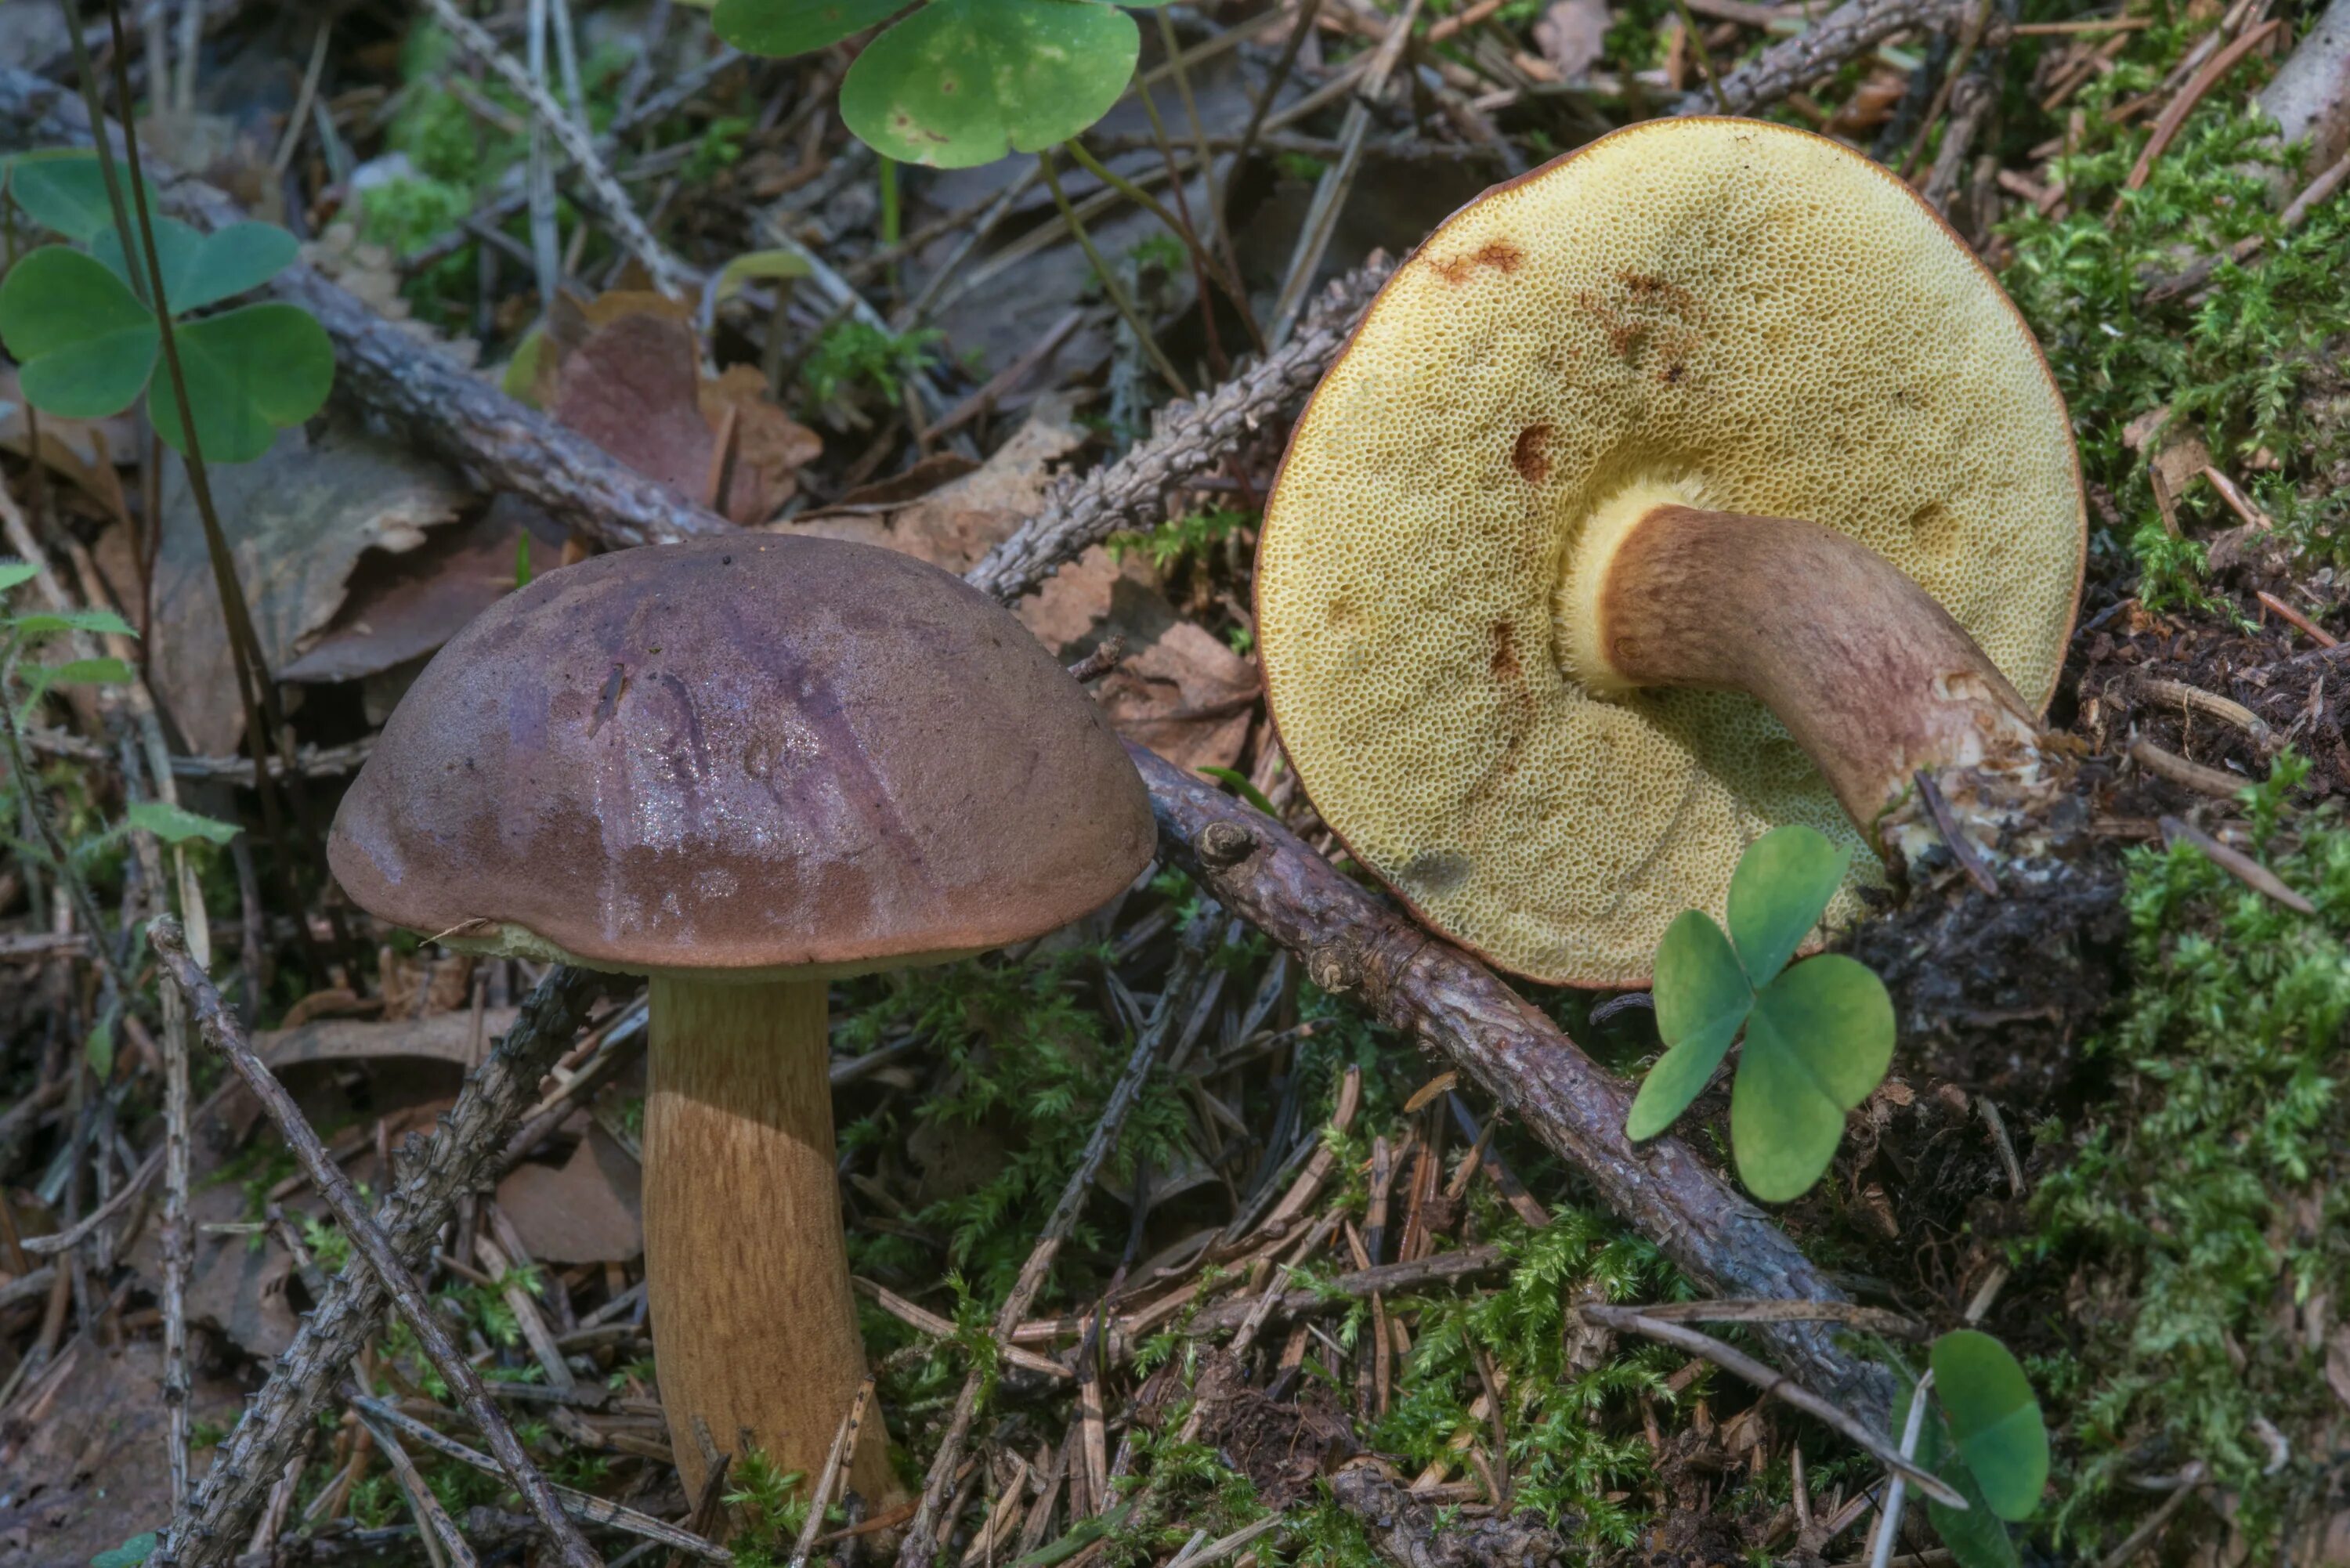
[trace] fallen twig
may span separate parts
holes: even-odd
[[[1549,1020],[1482,966],[1385,907],[1282,826],[1140,748],[1128,747],[1151,791],[1164,849],[1221,901],[1301,958],[1317,986],[1355,999],[1375,1016],[1443,1053],[1592,1181],[1603,1199],[1702,1285],[1724,1294],[1830,1301],[1846,1299],[1775,1225],[1678,1139],[1668,1137],[1635,1147],[1623,1130],[1632,1090],[1586,1057]],[[1808,1382],[1878,1422],[1892,1405],[1892,1381],[1882,1369],[1853,1359],[1828,1333],[1808,1324],[1784,1324],[1765,1330],[1780,1355]],[[1198,850],[1211,828],[1223,846],[1209,861]]]
[[[1967,0],[1849,0],[1804,33],[1766,48],[1758,57],[1722,78],[1719,85],[1723,105],[1731,114],[1747,114],[1781,99],[1902,31],[1912,28],[1941,29],[1954,19]],[[1711,93],[1693,92],[1684,95],[1673,112],[1684,115],[1721,113]]]
[[[1185,937],[1150,1020],[1142,1030],[1124,1071],[1112,1089],[1096,1127],[1036,1243],[994,1319],[993,1332],[996,1345],[1008,1345],[1074,1225],[1103,1162],[1114,1147],[1151,1065],[1190,1010],[1191,992],[1201,975],[1205,919]],[[929,1568],[941,1535],[942,1510],[956,1480],[963,1446],[976,1415],[984,1381],[983,1366],[973,1366],[962,1385],[897,1560],[899,1568]]]
[[[424,1355],[449,1385],[570,1568],[600,1568],[600,1560],[567,1520],[548,1482],[525,1452],[508,1420],[492,1401],[477,1372],[454,1342],[407,1264],[396,1255],[391,1241],[366,1210],[354,1185],[327,1150],[287,1093],[251,1048],[241,1023],[228,1012],[217,992],[190,957],[179,921],[164,915],[149,925],[150,941],[169,975],[183,995],[201,1033],[259,1101],[317,1190],[411,1329]]]
[[[2182,841],[2190,844],[2220,867],[2256,891],[2302,915],[2315,915],[2315,906],[2304,896],[2292,888],[2264,865],[2181,818],[2166,815],[2158,819],[2167,846]]]
[[[728,1563],[733,1561],[733,1552],[693,1533],[623,1505],[558,1484],[552,1489],[566,1513],[584,1522],[628,1533],[685,1552],[711,1563]],[[349,1399],[355,1409],[395,1429],[400,1434],[441,1455],[487,1474],[502,1473],[498,1461],[414,1418],[390,1403],[354,1391]]]
[[[151,1561],[157,1567],[215,1568],[235,1553],[261,1501],[334,1395],[336,1385],[378,1323],[386,1299],[373,1273],[359,1268],[338,1277],[307,1318],[199,1485],[189,1509],[179,1511]],[[376,1214],[396,1254],[414,1267],[429,1251],[460,1193],[468,1190],[495,1158],[505,1131],[537,1097],[540,1078],[577,1033],[591,1004],[609,982],[606,976],[558,966],[528,996],[514,1026],[475,1073],[420,1157],[396,1167],[401,1177]]]
[[[1946,1506],[1964,1510],[1969,1506],[1957,1491],[1894,1448],[1883,1436],[1834,1403],[1816,1395],[1792,1379],[1720,1340],[1678,1324],[1646,1315],[1639,1308],[1587,1303],[1577,1310],[1585,1321],[1620,1332],[1633,1333],[1701,1356],[1752,1385],[1764,1397],[1776,1397],[1833,1428],[1909,1484]]]

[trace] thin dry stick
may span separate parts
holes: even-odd
[[[478,1559],[390,1427],[365,1411],[357,1413],[393,1472],[395,1480],[418,1521],[419,1532],[437,1562],[445,1562],[452,1568],[478,1568]]]
[[[2158,819],[2167,846],[2184,841],[2194,846],[2205,857],[2247,886],[2301,915],[2315,915],[2316,909],[2312,901],[2282,881],[2280,877],[2251,857],[2229,846],[2181,818],[2166,815]]]
[[[558,1484],[552,1489],[567,1513],[585,1522],[635,1535],[715,1563],[732,1563],[734,1554],[696,1534],[623,1505]],[[501,1474],[500,1462],[438,1431],[388,1403],[353,1391],[348,1400],[355,1409],[380,1421],[421,1447],[486,1474]]]
[[[629,198],[608,168],[590,136],[548,96],[525,67],[501,49],[490,34],[447,0],[425,0],[435,19],[464,48],[494,70],[529,106],[535,124],[543,125],[568,156],[628,250],[639,259],[661,292],[676,298],[691,294],[694,283],[689,269],[659,243],[637,213]]]
[[[600,1561],[566,1515],[549,1483],[532,1462],[469,1360],[448,1336],[447,1329],[415,1278],[365,1207],[348,1176],[324,1147],[293,1100],[250,1046],[241,1024],[229,1013],[217,992],[189,957],[179,921],[166,915],[150,923],[150,940],[165,970],[183,995],[204,1038],[260,1102],[353,1244],[382,1283],[431,1364],[443,1376],[570,1568],[601,1568]]]
[[[1722,78],[1720,89],[1731,114],[1747,114],[1781,99],[1902,31],[1912,28],[1939,28],[1946,25],[1967,0],[1849,0],[1802,34],[1767,47],[1751,62]],[[1700,91],[1684,94],[1673,111],[1679,115],[1718,112],[1711,94]]]
[[[2246,32],[2206,63],[2163,109],[2144,149],[2124,182],[2124,193],[2140,189],[2149,178],[2155,162],[2162,156],[2194,109],[2241,59],[2283,26],[2282,19],[2272,19]],[[2117,211],[2124,197],[2116,196],[2115,207]]]
[[[234,1555],[255,1511],[330,1400],[346,1369],[375,1330],[386,1302],[381,1285],[370,1270],[351,1269],[335,1281],[298,1332],[199,1486],[191,1508],[177,1512],[153,1560],[154,1567],[216,1568]],[[592,1003],[609,981],[589,971],[557,967],[527,997],[515,1023],[468,1084],[420,1157],[395,1164],[399,1181],[380,1210],[380,1222],[402,1256],[421,1263],[452,1210],[457,1193],[470,1189],[495,1159],[504,1134],[537,1098],[541,1076],[575,1038]]]
[[[1209,921],[1202,920],[1187,933],[1149,1022],[1146,1024],[1067,1184],[993,1324],[995,1344],[1007,1345],[1045,1280],[1137,1099],[1152,1064],[1185,1014],[1202,968],[1201,949]],[[943,1504],[955,1480],[964,1444],[978,1411],[984,1370],[976,1365],[966,1377],[931,1467],[920,1502],[897,1560],[899,1568],[927,1568],[938,1548]]]
[[[1846,1302],[1809,1302],[1764,1298],[1705,1300],[1642,1305],[1636,1309],[1644,1316],[1659,1322],[1709,1323],[1780,1323],[1811,1321],[1833,1322],[1863,1333],[1874,1333],[1892,1338],[1922,1343],[1933,1336],[1929,1326],[1900,1313]]]
[[[1889,1483],[1879,1520],[1872,1557],[1872,1568],[1889,1568],[1892,1552],[1898,1538],[1907,1494],[1907,1476],[1897,1469]],[[1920,1376],[1913,1388],[1898,1452],[1904,1460],[1913,1459],[1923,1428],[1928,1396],[1932,1388],[1933,1374],[1929,1369]]]
[[[862,1425],[877,1383],[870,1372],[860,1382],[811,1493],[807,1514],[789,1561],[789,1568],[806,1568],[835,1491],[859,1439]]]
[[[1837,1406],[1721,1340],[1679,1324],[1648,1316],[1634,1308],[1591,1304],[1579,1307],[1580,1315],[1587,1322],[1621,1332],[1634,1333],[1703,1357],[1754,1386],[1762,1397],[1776,1397],[1834,1428],[1938,1502],[1964,1511],[1968,1505],[1959,1493],[1890,1446],[1883,1437]]]
[[[1320,175],[1273,312],[1268,339],[1277,346],[1286,341],[1334,234],[1336,221],[1356,174],[1371,122],[1371,105],[1385,94],[1391,75],[1420,11],[1423,0],[1405,0],[1380,43],[1371,51],[1356,94],[1350,99],[1339,134],[1340,156]]]
[[[2163,1503],[2112,1552],[2099,1562],[2097,1568],[2126,1568],[2158,1540],[2165,1527],[2200,1487],[2208,1472],[2206,1462],[2196,1459],[2179,1473],[2178,1483]]]

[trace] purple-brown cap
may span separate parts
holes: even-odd
[[[854,971],[982,950],[1045,933],[1107,901],[1139,873],[1154,850],[1153,819],[1138,773],[1098,709],[1007,611],[948,574],[902,555],[825,539],[747,535],[608,555],[543,576],[478,618],[440,652],[407,693],[340,807],[328,845],[331,869],[358,904],[390,921],[474,950],[553,958],[619,971],[753,975],[822,965]]]

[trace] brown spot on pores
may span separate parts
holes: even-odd
[[[1548,476],[1551,467],[1548,447],[1552,431],[1548,423],[1535,422],[1522,430],[1513,445],[1511,461],[1513,469],[1529,483],[1539,484]]]
[[[1457,286],[1463,285],[1481,268],[1490,267],[1506,275],[1514,273],[1523,261],[1523,254],[1516,246],[1503,240],[1492,240],[1472,254],[1443,261],[1431,260],[1430,265],[1448,284]]]
[[[1514,635],[1512,626],[1506,621],[1496,621],[1492,628],[1493,649],[1491,659],[1491,668],[1496,678],[1506,682],[1517,680],[1522,672],[1522,667],[1514,647]]]

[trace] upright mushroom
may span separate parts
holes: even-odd
[[[1721,910],[1742,846],[1771,827],[1799,821],[1904,862],[1937,841],[1936,815],[1988,842],[2012,833],[2049,783],[2038,718],[2054,688],[2077,600],[2086,533],[2076,458],[2062,399],[2027,328],[1986,270],[1928,206],[1887,170],[1823,137],[1763,122],[1696,117],[1633,126],[1486,193],[1442,224],[1389,281],[1298,423],[1268,509],[1256,580],[1260,643],[1278,730],[1310,797],[1353,853],[1433,924],[1505,967],[1555,983],[1643,984],[1664,928],[1685,907]],[[1876,857],[1863,856],[1829,919],[1849,919]]]
[[[827,981],[849,974],[961,957],[1048,932],[1110,898],[1148,864],[1155,839],[1146,793],[1124,749],[1093,704],[1009,613],[945,573],[900,555],[831,540],[749,535],[609,555],[543,576],[466,627],[418,677],[342,804],[328,846],[332,869],[349,896],[378,916],[461,948],[650,975],[650,1070],[644,1126],[646,1264],[659,1378],[678,1464],[692,1496],[705,1473],[694,1421],[725,1451],[746,1428],[784,1470],[817,1471],[865,1368],[842,1236],[827,1064]],[[852,1483],[871,1500],[889,1490],[886,1438],[873,1419],[853,1461]]]

